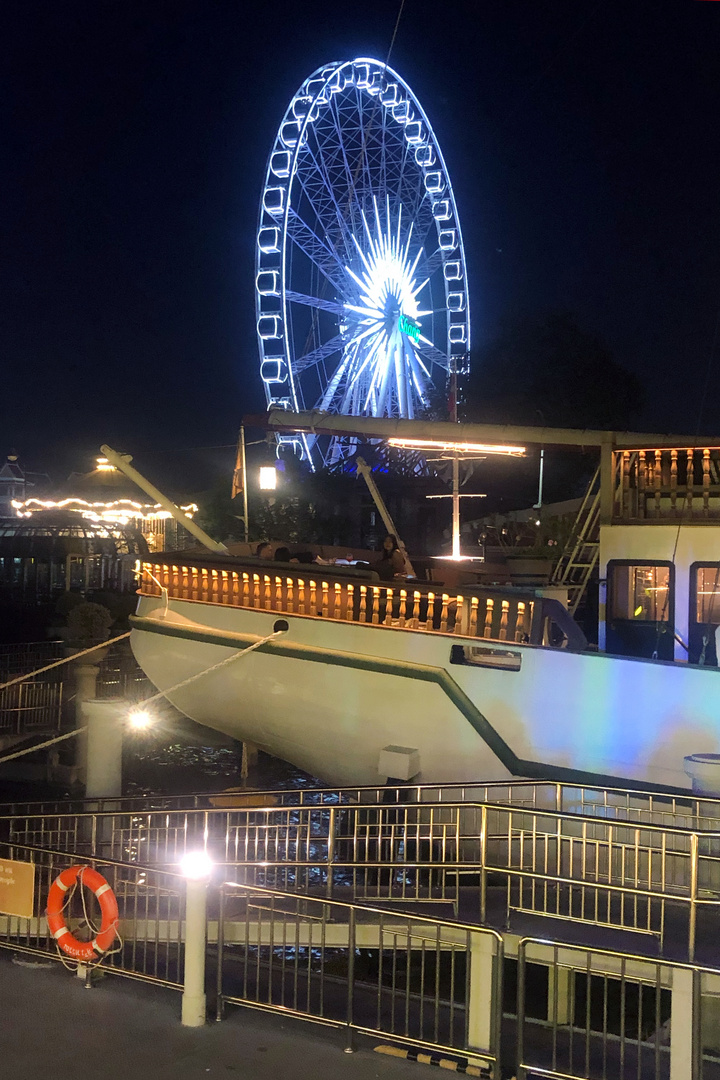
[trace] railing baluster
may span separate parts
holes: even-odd
[[[258,574],[253,574],[253,608],[261,608],[260,587],[260,578]]]
[[[190,595],[189,582],[189,574],[187,566],[181,566],[181,595],[183,599],[189,599]]]
[[[285,610],[289,613],[294,613],[294,582],[292,578],[288,577],[286,579],[286,605]]]
[[[203,568],[201,570],[201,588],[200,586],[201,599],[207,603],[210,599],[210,578],[207,569]]]
[[[385,592],[386,594],[386,600],[384,624],[388,626],[392,624],[393,604],[393,588],[386,588]]]
[[[226,605],[231,602],[230,591],[230,579],[227,571],[223,570],[221,573],[221,602]]]
[[[478,615],[479,601],[477,597],[473,596],[470,601],[470,604],[469,635],[473,637],[477,636],[478,620]]]
[[[526,634],[525,624],[526,610],[526,604],[522,601],[518,601],[517,608],[517,613],[515,635],[515,641],[521,643],[525,640]]]
[[[660,517],[661,501],[662,473],[662,451],[655,449],[654,454],[653,478],[654,480],[654,517]]]
[[[678,453],[677,449],[671,449],[670,454],[671,459],[670,472],[670,493],[671,512],[674,517],[677,511],[676,507],[677,501],[677,475]]]
[[[329,586],[328,582],[324,581],[322,583],[322,615],[325,619],[329,617]]]
[[[509,600],[502,600],[501,616],[499,632],[499,640],[507,640],[507,634],[509,614]]]
[[[271,579],[269,575],[264,575],[264,606],[266,610],[271,610]]]
[[[361,585],[360,590],[359,622],[364,623],[367,621],[367,586]]]
[[[457,594],[456,599],[455,617],[454,634],[463,634],[463,625],[465,610],[465,601],[463,596]]]
[[[275,575],[275,595],[274,597],[275,601],[274,610],[280,611],[284,610],[283,601],[282,589],[283,585],[283,578],[279,575]]]
[[[419,617],[421,593],[418,591],[414,591],[413,596],[413,608],[411,624],[413,629],[419,629]]]
[[[191,567],[191,583],[192,587],[191,594],[193,600],[198,600],[200,597],[200,587],[199,572],[197,567]]]
[[[442,602],[440,621],[440,632],[447,632],[448,622],[448,614],[449,594],[443,593],[441,598]]]
[[[311,579],[310,582],[310,614],[314,616],[318,614],[317,605],[317,583]]]
[[[400,599],[398,615],[398,625],[403,628],[406,624],[407,618],[407,590],[401,588],[400,593]]]
[[[694,489],[694,450],[691,448],[687,450],[686,469],[686,507],[689,518],[692,516],[692,508]]]
[[[494,599],[489,597],[486,599],[486,606],[485,619],[483,631],[483,638],[492,638],[492,627],[494,611]]]
[[[305,583],[304,579],[298,579],[298,613],[304,615],[305,613]]]
[[[338,619],[342,619],[342,584],[335,582],[333,592],[334,596],[333,603],[334,604],[333,611],[333,618]]]
[[[427,606],[425,626],[426,630],[432,631],[434,627],[435,599],[435,594],[432,592],[428,592],[427,597]]]
[[[710,476],[710,450],[706,447],[703,451],[702,465],[703,471],[703,517],[707,518],[709,515]]]
[[[372,624],[379,624],[379,604],[380,588],[376,586],[373,586],[373,595],[372,618],[371,617]]]
[[[243,571],[242,578],[242,606],[246,607],[250,607],[250,575]]]
[[[346,621],[353,621],[354,613],[354,586],[350,582],[347,586],[346,605],[346,610],[345,617]]]

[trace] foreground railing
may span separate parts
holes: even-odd
[[[392,912],[382,908],[337,901],[300,898],[295,894],[228,884],[222,886],[219,925],[223,931],[218,943],[217,989],[218,1019],[228,1003],[286,1013],[345,1030],[347,1049],[352,1049],[354,1034],[380,1036],[409,1045],[459,1055],[499,1077],[503,965],[503,945],[500,933],[468,924]]]
[[[469,917],[494,925],[506,925],[512,916],[543,915],[567,922],[566,938],[577,933],[577,926],[628,930],[648,935],[693,959],[697,945],[711,949],[720,924],[720,833],[498,804],[423,804],[308,806],[130,812],[27,814],[0,818],[0,829],[7,843],[65,850],[113,860],[162,867],[174,866],[189,850],[206,849],[228,879],[328,898],[451,904],[456,917]]]
[[[657,960],[617,951],[558,945],[545,940],[526,938],[518,946],[517,1044],[517,1078],[523,1080],[535,1077],[547,1080],[656,1080],[710,1080],[720,1075],[720,1013],[719,1009],[720,971]],[[540,1017],[533,998],[539,969],[547,970],[547,1004]]]
[[[483,590],[471,596],[408,587],[364,584],[362,580],[335,579],[332,574],[261,570],[239,570],[188,564],[142,563],[140,594],[160,597],[164,590],[170,598],[365,624],[517,642],[540,641],[542,632],[540,625],[533,625],[535,602],[533,596],[491,595]]]
[[[670,1077],[674,1080],[714,1080],[720,1064],[720,969],[602,947],[571,945],[540,938],[507,939],[511,962],[517,948],[517,996],[514,1004],[502,933],[476,924],[327,897],[302,896],[292,891],[224,881],[218,872],[207,886],[207,917],[200,927],[215,998],[215,1017],[221,1019],[229,1006],[244,1006],[304,1019],[344,1031],[346,1049],[352,1049],[356,1035],[366,1035],[470,1063],[499,1079],[503,1067],[520,1077],[545,1077],[551,1080],[631,1080]],[[0,915],[0,948],[47,958],[61,959],[47,928],[45,909],[50,884],[64,868],[82,861],[95,866],[109,882],[118,899],[120,940],[102,965],[110,973],[157,983],[175,990],[183,989],[185,941],[189,931],[185,910],[186,881],[175,871],[29,846],[11,849],[0,843],[0,852],[35,866],[35,907],[31,918]],[[75,897],[65,914],[72,923]],[[506,1039],[501,1040],[504,1002]]]

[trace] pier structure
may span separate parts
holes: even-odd
[[[419,1052],[445,1055],[491,1074],[578,1080],[665,1076],[673,1080],[708,1080],[720,1074],[720,801],[708,798],[525,781],[489,784],[231,793],[220,796],[93,799],[91,803],[0,806],[1,857],[36,865],[34,917],[0,916],[0,946],[21,953],[57,955],[43,915],[50,883],[70,864],[95,865],[112,885],[119,904],[121,945],[102,964],[107,971],[185,991],[184,1020],[203,1022],[202,988],[217,1019],[237,1005],[297,1016],[341,1030],[347,1050],[364,1034]],[[200,854],[208,861],[208,881],[189,886],[181,867]],[[202,945],[188,943],[189,924],[202,908]],[[192,949],[192,987],[186,979]]]

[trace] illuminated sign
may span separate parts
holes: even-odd
[[[405,334],[413,341],[418,344],[420,337],[420,324],[414,320],[403,314],[399,315],[399,328],[401,332]]]

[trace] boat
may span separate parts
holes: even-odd
[[[251,743],[330,783],[348,786],[399,780],[446,783],[526,777],[677,791],[702,788],[720,750],[720,681],[714,632],[720,621],[720,463],[720,444],[670,436],[377,420],[335,416],[326,421],[336,429],[370,423],[374,437],[432,431],[437,439],[597,448],[599,469],[581,506],[573,535],[548,588],[501,588],[467,585],[447,592],[430,581],[381,582],[372,568],[282,564],[216,553],[153,555],[140,566],[138,605],[130,642],[143,671],[174,705],[196,721]],[[600,576],[598,647],[591,648],[573,616],[579,592],[594,571]],[[317,432],[321,420],[314,414],[284,414],[274,422]]]

